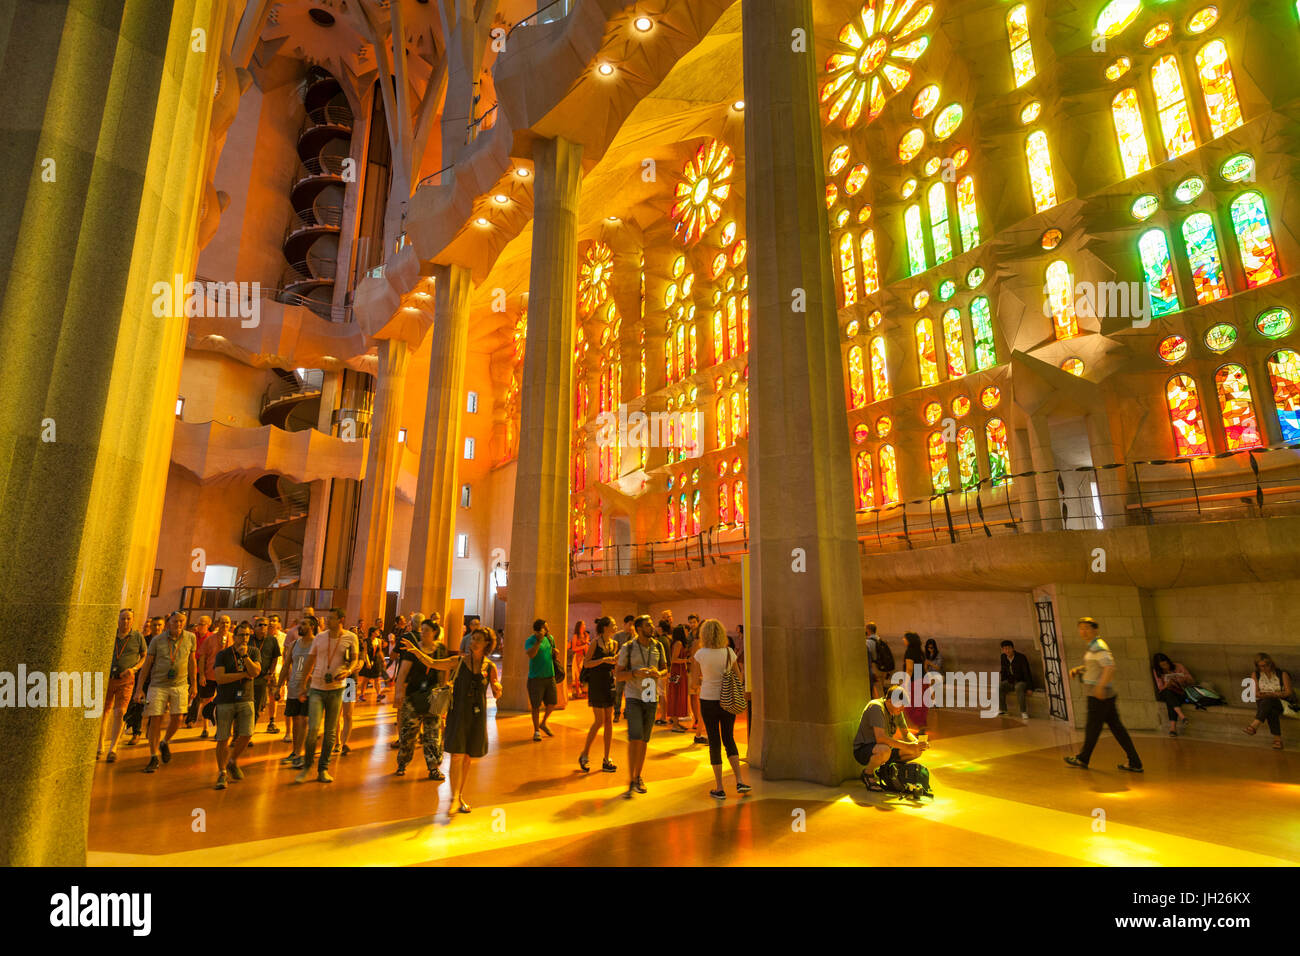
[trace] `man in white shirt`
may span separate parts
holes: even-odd
[[[641,776],[646,756],[647,744],[653,729],[658,700],[658,681],[667,674],[668,668],[661,646],[654,636],[654,625],[649,615],[641,615],[634,620],[636,640],[628,642],[620,650],[616,659],[614,680],[626,682],[624,692],[627,718],[629,783],[625,798],[631,799],[634,792],[643,794],[647,791]]]
[[[317,772],[318,781],[328,783],[334,781],[328,770],[336,739],[343,695],[348,679],[360,666],[359,642],[357,636],[343,627],[343,611],[332,607],[327,613],[327,628],[314,638],[306,667],[303,690],[298,699],[308,701],[308,721],[303,766],[294,783],[304,783],[309,779],[318,736],[324,723],[324,736]]]

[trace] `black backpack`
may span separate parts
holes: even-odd
[[[933,797],[933,792],[930,785],[930,775],[927,768],[914,762],[888,762],[875,773],[879,782],[890,791],[912,798]]]
[[[895,668],[895,661],[892,652],[883,638],[878,638],[876,652],[876,666],[887,674],[892,674]]]

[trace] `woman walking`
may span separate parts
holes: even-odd
[[[600,727],[604,727],[604,757],[601,770],[612,774],[617,768],[610,758],[613,729],[613,710],[617,688],[613,675],[615,662],[618,651],[618,644],[614,637],[614,621],[606,616],[596,620],[596,634],[579,666],[587,672],[588,699],[594,718],[578,761],[582,773],[589,773],[589,753]]]
[[[442,782],[445,778],[440,769],[443,753],[443,737],[442,716],[431,712],[435,689],[446,681],[446,676],[436,665],[452,656],[441,639],[441,627],[426,619],[420,627],[420,645],[415,645],[408,636],[403,638],[403,648],[412,658],[407,670],[399,719],[399,741],[396,776],[405,775],[405,768],[412,758],[417,737],[422,740],[424,757],[428,771],[428,779]]]
[[[734,738],[735,715],[725,710],[720,702],[723,673],[730,670],[740,677],[735,653],[728,647],[725,629],[717,619],[708,619],[700,625],[701,648],[694,655],[693,667],[699,678],[702,717],[706,728],[711,766],[714,774],[716,786],[709,794],[716,799],[725,799],[726,794],[723,786],[721,752],[724,747],[736,782],[737,793],[744,795],[752,789],[742,778],[740,760]]]
[[[678,625],[673,629],[669,653],[670,665],[667,695],[667,717],[672,733],[685,733],[689,730],[680,722],[690,715],[689,697],[690,693],[690,641],[685,627]]]
[[[472,632],[463,644],[460,656],[448,661],[425,661],[438,669],[454,671],[453,696],[446,723],[446,749],[452,756],[450,768],[451,788],[451,803],[459,813],[469,813],[471,808],[463,798],[472,759],[484,756],[488,748],[486,694],[489,686],[495,698],[499,698],[503,690],[495,666],[489,657],[496,643],[496,636],[490,628],[481,628]]]
[[[385,644],[382,627],[371,627],[361,647],[366,663],[359,673],[357,700],[364,701],[368,682],[373,682],[376,693],[376,704],[385,701],[381,680],[386,667],[385,652]]]
[[[568,671],[567,676],[571,689],[571,695],[573,699],[580,699],[586,695],[581,687],[580,675],[582,663],[586,658],[591,641],[590,636],[584,621],[580,620],[574,626],[573,637],[568,650]]]
[[[1179,721],[1186,729],[1187,719],[1181,708],[1186,698],[1186,688],[1195,685],[1194,678],[1181,663],[1175,663],[1164,653],[1156,653],[1153,657],[1152,665],[1158,700],[1165,704],[1169,721],[1169,737],[1177,737]]]

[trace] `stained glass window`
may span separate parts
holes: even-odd
[[[850,233],[846,232],[841,235],[838,245],[842,307],[852,306],[857,300],[856,269],[854,255],[854,242],[853,237]]]
[[[945,312],[942,319],[945,350],[949,378],[959,378],[967,374],[963,332],[960,313],[955,307]]]
[[[729,437],[728,420],[728,402],[725,395],[718,398],[715,407],[715,431],[718,448],[726,448],[731,442]]]
[[[679,495],[678,524],[678,529],[680,537],[686,537],[692,533],[691,526],[687,495],[683,493]]]
[[[733,499],[734,521],[737,526],[745,524],[744,480],[736,479],[733,484]]]
[[[981,390],[979,397],[980,404],[985,410],[990,410],[996,406],[1000,400],[1000,391],[996,385],[990,385]]]
[[[969,308],[974,346],[975,364],[976,369],[981,371],[996,365],[996,352],[989,300],[982,295],[971,301]]]
[[[885,353],[885,341],[881,336],[872,340],[870,347],[872,390],[873,401],[879,401],[891,397],[891,392]]]
[[[689,333],[688,374],[694,374],[698,369],[698,348],[697,331],[696,327],[693,323],[689,328]]]
[[[1210,449],[1202,416],[1196,384],[1189,375],[1178,375],[1169,380],[1166,390],[1166,399],[1174,434],[1177,454],[1181,456],[1210,454]]]
[[[943,182],[936,182],[929,188],[928,199],[931,229],[936,257],[936,264],[944,262],[952,257],[952,246],[946,190]]]
[[[933,135],[938,142],[948,139],[959,126],[963,118],[963,109],[958,103],[952,103],[942,109],[935,118],[933,125]]]
[[[1183,336],[1175,334],[1167,337],[1160,342],[1157,347],[1157,353],[1159,358],[1168,364],[1175,364],[1180,361],[1186,356],[1188,349],[1188,343]]]
[[[1056,339],[1067,339],[1078,335],[1079,331],[1073,298],[1073,284],[1068,265],[1062,260],[1057,260],[1049,265],[1046,272],[1048,297],[1054,325]]]
[[[1057,204],[1057,199],[1047,136],[1043,131],[1037,130],[1029,134],[1026,143],[1026,150],[1031,186],[1036,212],[1041,212]]]
[[[840,145],[832,151],[828,167],[828,174],[835,177],[848,163],[850,156],[850,150],[848,145]]]
[[[673,497],[670,495],[668,499],[666,511],[666,522],[667,538],[672,541],[676,536],[676,509]]]
[[[712,315],[713,349],[714,364],[719,364],[725,360],[725,340],[721,310],[715,310]]]
[[[928,267],[922,222],[921,210],[919,205],[912,205],[907,208],[905,215],[905,224],[910,270],[909,275],[915,275],[925,271]]]
[[[1242,125],[1243,119],[1224,40],[1215,39],[1200,49],[1196,56],[1199,77],[1213,135],[1217,138]]]
[[[730,394],[731,416],[731,437],[733,442],[738,440],[743,436],[748,434],[742,409],[742,393],[737,389]]]
[[[1028,26],[1028,15],[1026,5],[1022,3],[1012,8],[1007,15],[1007,25],[1011,55],[1016,87],[1020,88],[1032,79],[1036,73]]]
[[[1139,249],[1144,272],[1146,287],[1149,292],[1152,313],[1156,318],[1175,311],[1181,308],[1175,283],[1173,266],[1165,233],[1160,229],[1151,229],[1139,238]]]
[[[880,476],[881,474],[880,488],[881,492],[880,501],[881,506],[897,504],[901,498],[899,484],[896,455],[895,450],[892,445],[887,444],[882,446],[879,452]]]
[[[1198,213],[1189,217],[1184,223],[1182,229],[1187,254],[1192,270],[1198,304],[1205,304],[1228,296],[1228,291],[1219,256],[1216,232],[1211,217],[1206,213]]]
[[[1267,214],[1262,196],[1258,192],[1250,191],[1236,198],[1231,205],[1231,214],[1244,273],[1248,286],[1252,288],[1272,281],[1282,276]]]
[[[1096,25],[1096,33],[1108,39],[1119,35],[1134,21],[1142,10],[1142,0],[1112,0],[1101,11],[1098,17]]]
[[[741,353],[738,307],[737,297],[733,295],[727,298],[725,306],[727,341],[727,358],[733,358]]]
[[[1112,115],[1119,143],[1120,153],[1126,178],[1134,176],[1151,168],[1151,162],[1136,90],[1129,88],[1120,92],[1112,101]]]
[[[718,508],[719,522],[720,526],[724,528],[729,524],[730,518],[730,500],[729,487],[726,482],[722,482],[719,486],[718,493]]]
[[[1234,451],[1241,449],[1257,447],[1262,444],[1248,380],[1245,369],[1239,365],[1224,365],[1216,374],[1215,381],[1223,426],[1228,449]]]
[[[864,406],[867,402],[866,378],[863,351],[861,347],[854,345],[849,352],[850,407],[856,409]]]
[[[1289,443],[1300,441],[1300,353],[1289,349],[1283,349],[1270,356],[1268,364],[1275,408],[1277,412],[1283,440]]]
[[[975,186],[973,176],[967,175],[957,182],[957,202],[958,220],[963,250],[968,252],[980,243],[980,232],[978,215],[975,198]]]
[[[1196,148],[1196,144],[1180,74],[1175,58],[1171,54],[1159,59],[1152,69],[1152,78],[1162,131],[1169,159],[1176,158]]]
[[[994,418],[989,420],[985,426],[985,435],[989,458],[990,475],[995,484],[1001,484],[1003,479],[1010,473],[1010,464],[1007,433],[1006,426],[1002,420]]]
[[[860,242],[860,248],[863,276],[863,289],[864,295],[871,295],[879,292],[879,276],[876,255],[874,230],[868,229],[863,232]]]
[[[748,346],[749,315],[748,302],[748,295],[746,294],[741,296],[741,322],[740,320],[741,346],[742,352],[748,352]],[[746,283],[742,283],[742,288],[746,287]]]
[[[1285,308],[1275,307],[1262,312],[1256,319],[1255,324],[1258,331],[1267,338],[1278,338],[1290,332],[1294,323],[1292,313]]]
[[[947,446],[943,439],[941,432],[937,431],[928,434],[927,445],[929,467],[932,489],[936,494],[945,492],[949,490],[949,473],[947,451]]]
[[[933,327],[931,320],[927,318],[923,318],[915,324],[915,333],[917,346],[920,380],[922,386],[928,386],[936,384],[939,380],[939,370],[936,355]]]
[[[857,510],[863,510],[872,506],[873,502],[872,487],[872,462],[870,452],[863,450],[856,457],[856,488]]]
[[[959,469],[959,476],[961,487],[965,489],[973,487],[979,480],[976,443],[974,430],[967,425],[957,431],[957,449]]]

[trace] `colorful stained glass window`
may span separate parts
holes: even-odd
[[[953,280],[948,279],[941,282],[938,291],[938,296],[939,300],[945,302],[951,299],[956,292],[956,285]]]
[[[952,103],[942,109],[935,118],[933,125],[933,134],[936,140],[941,142],[949,138],[961,124],[964,115],[962,107],[956,103]]]
[[[1043,250],[1050,251],[1056,249],[1060,244],[1063,238],[1063,234],[1061,230],[1057,228],[1052,228],[1045,231],[1040,238],[1040,245]]]
[[[873,502],[872,487],[872,461],[870,452],[863,450],[856,457],[856,488],[857,510],[864,510],[872,506]]]
[[[969,251],[980,243],[980,230],[975,197],[975,186],[973,177],[968,175],[962,178],[957,184],[957,199],[958,221],[964,251]]]
[[[1231,205],[1231,214],[1244,273],[1248,286],[1252,288],[1281,278],[1282,274],[1263,198],[1258,192],[1251,191],[1238,196]]]
[[[728,403],[726,395],[718,398],[715,407],[715,433],[718,448],[724,448],[731,444],[731,439],[728,427]]]
[[[930,300],[930,294],[928,290],[922,289],[915,294],[912,299],[912,305],[914,309],[918,311],[926,306]]]
[[[728,257],[726,251],[717,254],[712,261],[710,271],[710,277],[716,279],[726,268],[728,264]]]
[[[1000,400],[1000,391],[997,386],[990,385],[981,390],[979,397],[980,404],[985,410],[990,410],[998,404]]]
[[[827,209],[830,210],[838,200],[838,187],[833,183],[828,183],[825,189],[825,200]]]
[[[1181,456],[1190,455],[1205,455],[1211,453],[1201,411],[1197,388],[1193,379],[1187,375],[1178,375],[1169,380],[1166,390],[1166,400],[1175,439],[1176,453]]]
[[[667,503],[666,516],[667,539],[672,540],[676,537],[676,509],[673,497],[670,496]]]
[[[1278,338],[1290,332],[1293,327],[1293,317],[1291,312],[1285,308],[1277,307],[1264,311],[1257,317],[1255,324],[1258,331],[1267,338]]]
[[[1151,229],[1141,236],[1138,244],[1145,277],[1145,287],[1150,297],[1152,313],[1156,318],[1175,311],[1181,308],[1175,283],[1173,265],[1164,231],[1160,229]]]
[[[736,441],[747,435],[747,427],[743,410],[744,398],[741,390],[732,391],[730,398],[731,410],[731,426],[732,440]]]
[[[1232,183],[1240,182],[1249,179],[1253,181],[1255,169],[1255,162],[1250,153],[1238,153],[1225,160],[1220,168],[1220,175],[1226,181]]]
[[[701,492],[697,488],[692,495],[691,518],[691,534],[697,534],[700,532],[701,522]]]
[[[1283,440],[1289,443],[1300,441],[1300,353],[1289,349],[1282,349],[1270,356],[1268,364],[1274,404],[1278,417]]]
[[[1241,449],[1257,447],[1262,444],[1248,379],[1244,367],[1233,364],[1223,366],[1216,374],[1215,381],[1222,422],[1228,449],[1234,451]]]
[[[1168,21],[1162,21],[1151,28],[1144,36],[1142,44],[1148,48],[1153,48],[1168,39],[1172,32],[1172,24]]]
[[[725,305],[725,310],[727,337],[727,350],[729,359],[742,353],[739,328],[739,321],[737,297],[733,295],[727,298]]]
[[[1047,137],[1043,131],[1037,130],[1029,134],[1026,143],[1026,152],[1030,177],[1031,189],[1034,200],[1036,212],[1041,212],[1058,204]]]
[[[1010,473],[1010,465],[1007,430],[1003,421],[995,418],[988,421],[985,426],[985,435],[989,458],[990,475],[996,484],[1001,484],[1003,479]]]
[[[1173,334],[1162,340],[1157,347],[1158,357],[1167,364],[1175,364],[1183,359],[1188,351],[1188,343],[1182,335]]]
[[[871,430],[865,423],[858,423],[853,430],[853,437],[856,444],[861,444],[868,440],[871,436]]]
[[[1159,199],[1155,196],[1148,193],[1137,198],[1133,203],[1131,207],[1131,213],[1136,220],[1140,221],[1144,221],[1148,219],[1156,212],[1159,207]]]
[[[981,371],[994,366],[997,362],[995,341],[989,301],[985,296],[979,296],[972,300],[969,307],[976,369]]]
[[[1152,69],[1152,79],[1161,126],[1169,159],[1177,158],[1196,148],[1196,143],[1179,70],[1175,59],[1171,54],[1159,59]]]
[[[859,210],[856,218],[859,224],[867,222],[870,218],[872,213],[872,208],[870,204],[864,204]]]
[[[748,295],[746,294],[741,296],[741,302],[740,341],[742,352],[748,352],[749,311],[748,304]]]
[[[1177,202],[1185,205],[1190,203],[1202,194],[1205,188],[1205,182],[1201,177],[1193,175],[1180,182],[1175,188],[1174,197]]]
[[[845,232],[841,236],[838,244],[842,306],[847,307],[853,305],[857,300],[856,268],[854,254],[854,241],[851,233]]]
[[[1207,213],[1198,213],[1189,217],[1183,224],[1182,231],[1189,262],[1191,266],[1198,304],[1205,304],[1226,297],[1228,291],[1219,255],[1216,231],[1211,218]]]
[[[1199,77],[1213,135],[1216,139],[1242,125],[1243,119],[1224,40],[1215,39],[1200,49],[1196,57]]]
[[[850,210],[845,207],[841,207],[835,214],[833,218],[833,226],[836,228],[841,228],[848,222],[850,215]]]
[[[1041,114],[1042,107],[1040,102],[1035,100],[1027,104],[1022,110],[1020,114],[1020,120],[1023,126],[1034,122]]]
[[[930,401],[922,408],[922,419],[926,425],[932,425],[939,421],[943,414],[942,405],[936,401]]]
[[[912,128],[900,139],[897,149],[897,154],[900,162],[905,163],[909,162],[918,155],[925,142],[925,134],[920,128]]]
[[[1229,350],[1235,345],[1238,338],[1237,330],[1233,325],[1226,323],[1217,323],[1207,330],[1204,337],[1204,343],[1209,350],[1217,354],[1221,354]]]
[[[1194,35],[1203,33],[1216,23],[1219,15],[1216,7],[1211,5],[1202,8],[1194,13],[1187,23],[1187,31]]]
[[[840,145],[833,150],[831,154],[828,166],[828,175],[835,176],[847,165],[850,154],[849,145]]]
[[[922,386],[928,386],[936,384],[939,380],[939,369],[937,361],[934,337],[933,324],[929,318],[923,318],[915,324],[915,333],[917,345],[920,380]]]
[[[862,266],[862,282],[864,295],[871,295],[879,292],[879,275],[876,254],[874,234],[873,230],[868,229],[863,232],[860,241],[860,250]]]
[[[730,500],[729,487],[726,482],[722,482],[719,486],[718,493],[718,508],[719,522],[720,526],[724,528],[729,524],[730,518]]]
[[[849,349],[849,355],[850,407],[856,409],[864,406],[868,402],[863,349],[855,345]]]
[[[915,36],[933,16],[934,5],[929,3],[904,22],[903,18],[914,8],[914,0],[910,0],[895,8],[894,0],[885,0],[878,14],[878,0],[867,0],[856,17],[840,30],[834,50],[825,65],[826,78],[821,87],[820,102],[826,106],[826,122],[839,122],[846,130],[856,125],[865,108],[868,123],[880,115],[888,98],[903,89],[913,76],[909,68],[927,49],[930,40],[925,35]]]
[[[1131,61],[1129,57],[1125,56],[1121,56],[1106,67],[1105,74],[1106,78],[1112,82],[1118,79],[1126,73],[1131,67]]]
[[[976,267],[969,271],[966,277],[966,284],[968,288],[974,289],[983,283],[986,276],[984,269],[980,267]]]
[[[1076,357],[1066,358],[1060,365],[1061,369],[1072,375],[1078,377],[1082,377],[1085,370],[1085,363],[1080,359]]]
[[[946,492],[950,489],[947,450],[947,446],[943,439],[941,432],[931,432],[927,439],[927,448],[932,491],[937,494]]]
[[[929,188],[928,201],[932,235],[936,258],[936,264],[944,262],[952,257],[951,233],[948,218],[948,210],[946,190],[943,182],[936,182]]]
[[[714,364],[718,364],[726,360],[725,349],[725,342],[722,315],[721,310],[715,310],[712,315],[713,347]]]
[[[940,88],[934,83],[921,89],[915,97],[911,108],[912,116],[917,119],[922,119],[929,115],[937,105],[940,94]]]
[[[944,342],[948,372],[949,378],[959,378],[967,374],[963,332],[960,313],[955,307],[945,311],[942,319]]]
[[[720,217],[723,203],[730,194],[730,179],[735,167],[735,158],[729,147],[717,140],[711,140],[701,145],[684,167],[682,181],[677,184],[674,203],[669,214],[676,222],[674,236],[689,246],[698,240]]]
[[[921,209],[917,204],[908,207],[905,213],[905,224],[910,271],[909,275],[915,275],[925,271],[928,267],[922,221]]]
[[[870,347],[871,373],[873,401],[879,401],[891,397],[891,391],[886,360],[885,341],[881,336],[872,340]]]
[[[968,414],[971,408],[971,401],[966,395],[959,395],[952,400],[951,407],[952,412],[955,418],[963,418]]]
[[[731,266],[738,267],[745,259],[747,251],[747,243],[745,239],[740,239],[732,250],[731,259]]]
[[[696,325],[692,324],[689,328],[689,339],[688,368],[689,374],[694,374],[698,369],[698,342]]]
[[[898,475],[896,453],[892,445],[885,444],[881,447],[878,454],[880,469],[880,507],[897,504],[901,498]]]
[[[1062,260],[1057,260],[1049,265],[1046,271],[1046,281],[1049,303],[1053,320],[1055,336],[1058,340],[1071,338],[1078,335],[1079,331],[1074,303],[1072,279],[1068,265]]]
[[[1136,19],[1142,8],[1142,0],[1112,0],[1100,12],[1096,25],[1096,33],[1108,39],[1119,35]]]
[[[1016,87],[1020,88],[1035,76],[1036,72],[1028,26],[1028,15],[1026,5],[1022,3],[1013,7],[1009,12],[1006,19],[1011,56]]]
[[[1136,90],[1130,88],[1120,92],[1112,101],[1112,115],[1119,143],[1120,152],[1126,179],[1152,168]]]
[[[888,416],[880,416],[875,423],[875,431],[878,438],[886,438],[892,430],[892,419]]]
[[[868,167],[864,164],[860,163],[852,167],[846,175],[844,191],[847,196],[854,196],[858,194],[868,179]]]
[[[974,430],[968,426],[957,430],[957,453],[959,468],[959,478],[961,487],[965,489],[973,487],[979,480],[976,443]]]

